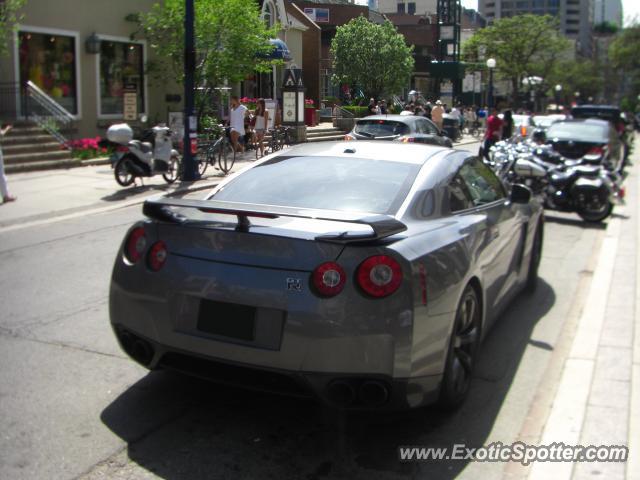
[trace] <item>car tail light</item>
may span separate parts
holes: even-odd
[[[527,127],[523,125],[520,128],[520,133],[522,137],[526,137],[527,135]]]
[[[602,146],[593,146],[587,153],[587,155],[603,155],[604,153],[604,147]]]
[[[344,140],[347,141],[355,140],[355,137],[353,135],[347,134],[344,136]]]
[[[158,241],[150,248],[147,259],[149,268],[155,272],[159,271],[164,265],[168,256],[168,252],[165,243],[161,241]]]
[[[144,228],[138,227],[133,229],[128,238],[125,247],[125,256],[131,263],[135,263],[141,258],[144,251],[146,247],[146,238]]]
[[[364,292],[373,297],[380,298],[387,296],[395,292],[399,287],[402,281],[402,270],[400,264],[390,256],[382,255],[376,255],[368,258],[359,265],[356,275],[358,284]]]
[[[405,137],[401,137],[400,141],[403,143],[411,143],[415,142],[415,138],[414,137],[410,137],[404,136]]]
[[[346,274],[343,268],[338,264],[334,262],[325,262],[317,267],[312,274],[312,283],[317,292],[323,296],[331,297],[340,293],[343,289],[346,282]]]

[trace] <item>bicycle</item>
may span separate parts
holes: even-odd
[[[225,175],[232,169],[236,159],[236,153],[228,137],[228,129],[220,125],[222,130],[213,142],[203,145],[204,155],[199,155],[198,170],[201,177],[204,173],[209,165],[215,166],[217,161],[219,171],[220,169]]]

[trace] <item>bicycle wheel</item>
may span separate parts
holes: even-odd
[[[209,163],[208,158],[209,153],[209,149],[206,149],[208,150],[202,152],[197,155],[197,168],[199,176],[202,177],[206,171]]]
[[[223,141],[220,145],[218,152],[218,165],[220,170],[225,174],[226,174],[232,169],[235,162],[235,158],[236,154],[235,150],[228,141]]]

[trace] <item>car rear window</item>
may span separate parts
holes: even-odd
[[[614,109],[582,108],[574,108],[571,112],[571,116],[575,118],[598,118],[606,120],[611,122],[615,122],[619,119],[620,115],[619,111]]]
[[[550,126],[546,134],[548,139],[570,140],[582,142],[607,142],[609,131],[608,126],[584,122],[569,123],[561,122],[557,122]]]
[[[513,115],[514,125],[518,126],[522,125],[529,126],[530,124],[530,118],[529,116],[521,115]]]
[[[392,214],[396,212],[409,192],[421,165],[393,160],[376,160],[359,158],[327,157],[316,156],[306,157],[278,157],[250,169],[238,176],[214,195],[213,199],[238,202],[305,208]]]
[[[379,137],[402,135],[410,132],[410,128],[406,124],[397,121],[381,120],[361,120],[356,123],[355,132],[364,136]]]

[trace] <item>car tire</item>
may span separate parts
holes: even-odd
[[[541,221],[536,228],[533,241],[527,276],[525,291],[530,294],[536,291],[538,281],[538,271],[542,253],[544,233],[543,228],[543,224]]]
[[[449,343],[443,378],[441,384],[439,398],[437,404],[442,411],[452,412],[458,409],[467,397],[476,360],[481,337],[481,322],[482,316],[481,307],[476,290],[469,284],[465,288],[456,311],[455,319]]]

